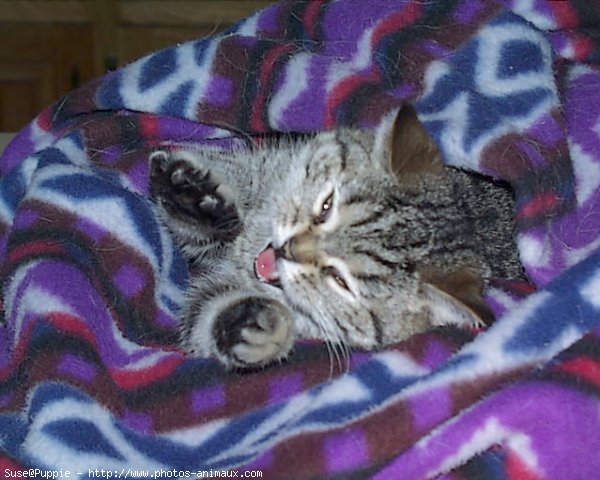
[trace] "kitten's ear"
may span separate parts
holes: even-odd
[[[433,326],[455,325],[463,327],[483,327],[485,324],[478,315],[464,304],[445,292],[430,284],[425,284],[423,288],[425,293],[428,298],[428,303],[432,318]]]
[[[409,105],[405,105],[398,111],[394,111],[384,117],[376,132],[374,154],[380,153],[387,163],[386,167],[390,169],[396,179],[401,183],[411,182],[414,178],[424,174],[441,174],[443,170],[443,164],[440,151],[431,137],[420,121],[414,108]]]
[[[423,282],[424,290],[431,303],[432,312],[436,325],[451,323],[463,325],[477,326],[490,325],[494,319],[493,313],[483,298],[482,294],[483,288],[483,282],[480,275],[466,267],[449,274],[439,274],[432,270],[420,271]]]

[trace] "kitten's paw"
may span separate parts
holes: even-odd
[[[209,230],[208,234],[220,240],[231,240],[239,234],[242,225],[237,209],[227,187],[215,181],[212,177],[210,170],[200,168],[194,165],[182,156],[177,156],[176,153],[160,150],[155,152],[150,156],[151,166],[151,181],[152,195],[159,200],[170,215],[184,222],[198,224],[205,230]]]
[[[288,308],[276,301],[263,297],[258,297],[243,298],[224,309],[216,318],[213,330],[217,350],[229,365],[241,367],[252,367],[261,366],[286,357],[291,349],[295,338],[295,333],[292,315]]]

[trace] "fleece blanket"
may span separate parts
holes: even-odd
[[[0,159],[0,253],[3,323],[0,329],[0,476],[12,478],[25,473],[80,478],[185,477],[221,473],[268,478],[600,479],[600,126],[600,5],[591,0],[429,0],[284,1],[252,16],[222,34],[158,52],[77,89],[40,114],[15,139]],[[159,225],[148,191],[148,153],[155,146],[228,141],[273,132],[304,132],[350,125],[373,126],[389,109],[411,102],[442,150],[447,163],[510,181],[517,197],[516,224],[518,247],[531,283],[497,281],[488,298],[499,319],[483,332],[441,327],[380,352],[352,351],[348,362],[329,358],[327,346],[316,341],[299,344],[288,362],[249,374],[226,371],[212,359],[188,359],[176,346],[177,318],[188,269],[166,230]]]

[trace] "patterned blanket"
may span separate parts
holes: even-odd
[[[600,5],[595,1],[504,0],[315,0],[283,2],[256,14],[222,34],[155,53],[78,89],[44,111],[16,137],[0,159],[0,246],[3,324],[0,328],[0,477],[32,468],[84,478],[149,476],[160,470],[171,478],[228,470],[271,478],[595,479],[600,477],[600,174]],[[212,359],[187,359],[176,346],[177,314],[188,274],[185,263],[166,230],[159,226],[148,192],[148,152],[157,145],[233,141],[241,135],[326,129],[349,124],[372,127],[386,111],[408,102],[414,105],[449,163],[510,181],[517,194],[517,243],[532,284],[497,281],[488,298],[499,319],[491,328],[476,333],[453,327],[438,328],[378,353],[352,352],[348,363],[330,358],[325,344],[301,342],[289,362],[249,374],[227,372]]]

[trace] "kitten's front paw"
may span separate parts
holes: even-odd
[[[213,328],[216,346],[221,356],[231,365],[241,367],[249,367],[262,366],[286,357],[291,349],[295,338],[295,333],[292,315],[288,308],[276,301],[262,297],[246,297],[224,309],[216,318]]]
[[[155,152],[150,156],[151,166],[151,183],[153,196],[161,202],[169,214],[187,223],[197,223],[209,229],[213,236],[221,240],[230,240],[236,237],[241,229],[241,222],[238,212],[226,187],[213,179],[209,170],[198,168],[183,157],[179,157],[171,152],[160,150]]]

